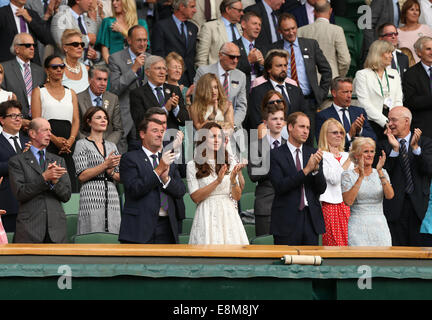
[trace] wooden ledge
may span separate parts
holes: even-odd
[[[432,248],[402,247],[331,247],[309,246],[285,246],[263,245],[189,245],[185,244],[171,245],[143,245],[121,244],[6,244],[0,246],[0,255],[43,255],[66,256],[146,256],[153,257],[157,256],[166,257],[210,257],[233,258],[274,258],[278,259],[285,255],[316,255],[325,258],[384,258],[407,259],[432,259]]]

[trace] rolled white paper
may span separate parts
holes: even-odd
[[[312,265],[321,265],[323,259],[319,256],[298,255],[284,255],[281,260],[286,264],[291,264]]]

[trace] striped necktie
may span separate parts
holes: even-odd
[[[25,63],[24,66],[24,79],[26,90],[27,95],[30,99],[31,97],[33,84],[32,86],[32,77],[29,63]],[[31,117],[31,107],[29,102],[29,114]],[[31,101],[31,99],[28,100]]]
[[[405,146],[406,140],[401,138],[400,143],[400,153],[402,165],[402,168],[404,172],[406,179],[406,184],[405,189],[406,193],[410,194],[413,192],[414,186],[410,168],[409,157],[407,151],[406,144]]]
[[[224,75],[223,87],[227,97],[228,97],[229,93],[229,84],[228,80],[229,74],[228,72],[225,72]]]
[[[297,74],[296,65],[295,55],[293,43],[290,43],[291,49],[290,57],[291,75],[291,79],[292,79],[298,83],[298,78]]]
[[[167,211],[168,209],[168,198],[166,194],[160,190],[160,205],[163,210]],[[154,154],[152,155],[151,156],[152,160],[153,168],[156,169],[158,165],[157,161],[158,155]]]

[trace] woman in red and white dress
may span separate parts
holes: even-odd
[[[318,146],[323,152],[323,170],[327,185],[327,189],[320,197],[325,224],[326,232],[322,237],[322,244],[325,246],[348,246],[348,221],[350,214],[350,208],[343,202],[341,186],[341,177],[343,170],[352,169],[353,165],[347,152],[344,152],[345,139],[346,133],[344,128],[338,120],[331,118],[324,122],[321,128]]]

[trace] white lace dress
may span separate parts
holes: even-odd
[[[220,185],[204,200],[198,204],[196,210],[190,234],[189,244],[232,244],[245,245],[249,244],[248,238],[239,215],[236,203],[230,197],[231,185],[229,173],[227,174]],[[212,182],[217,178],[217,173],[213,173],[207,177],[199,179],[196,178],[196,169],[194,161],[190,161],[187,165],[187,182],[190,195],[197,190],[206,186]],[[235,163],[231,162],[230,171],[234,168]]]

